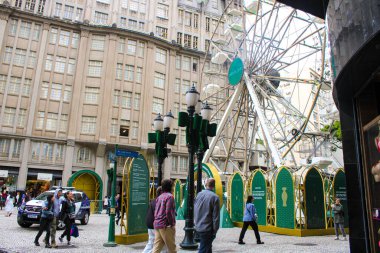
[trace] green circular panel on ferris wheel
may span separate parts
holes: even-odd
[[[244,66],[243,61],[239,58],[235,58],[229,68],[228,77],[229,83],[233,86],[234,86],[240,83],[240,81],[242,78],[244,70]]]

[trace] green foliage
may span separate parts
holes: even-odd
[[[320,131],[327,132],[331,133],[331,136],[333,139],[341,142],[342,140],[341,124],[340,121],[335,121],[330,125],[325,125]]]
[[[264,141],[261,139],[256,139],[256,144],[259,144],[264,145]]]

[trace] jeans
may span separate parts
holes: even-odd
[[[339,237],[339,233],[338,228],[339,227],[344,238],[346,237],[346,235],[344,229],[344,223],[334,223],[336,237],[338,238]]]
[[[74,219],[71,219],[67,218],[64,220],[65,226],[65,230],[61,236],[59,237],[64,238],[65,235],[67,237],[67,241],[70,242],[71,238],[71,227],[74,222],[75,222]]]
[[[246,230],[247,230],[250,225],[254,231],[257,243],[261,242],[260,236],[258,230],[258,226],[256,222],[254,221],[244,221],[244,223],[240,234],[239,241],[243,241],[244,235],[245,237]]]
[[[200,241],[200,244],[198,253],[212,253],[212,243],[215,238],[215,235],[211,231],[209,232],[198,232],[199,237]]]
[[[45,232],[46,230],[46,236],[45,238],[46,244],[49,244],[50,231],[50,227],[52,220],[45,218],[41,218],[39,231],[35,239],[35,242],[39,242],[38,241],[44,230]]]

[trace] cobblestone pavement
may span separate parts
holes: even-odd
[[[126,252],[131,253],[144,251],[145,243],[140,243],[128,246],[120,245],[114,248],[104,248],[103,243],[107,241],[108,235],[108,216],[104,214],[90,216],[90,221],[88,225],[84,226],[78,225],[80,237],[71,239],[74,246],[69,247],[64,244],[60,244],[58,249],[45,249],[42,241],[43,235],[40,240],[41,247],[34,246],[33,242],[39,226],[35,225],[26,229],[19,226],[16,220],[16,212],[10,217],[4,217],[4,211],[0,211],[0,252],[75,252]],[[256,246],[253,231],[248,230],[245,237],[246,245],[238,245],[237,243],[240,232],[240,228],[220,229],[213,244],[213,252],[222,252],[226,253],[233,252],[279,252],[283,253],[288,252],[300,252],[304,253],[313,252],[332,252],[336,253],[343,252],[349,252],[349,245],[348,241],[335,241],[333,236],[324,236],[306,237],[302,238],[265,233],[261,233],[261,237],[265,244]],[[177,247],[182,240],[184,235],[184,221],[177,221]],[[63,233],[58,230],[57,235]],[[179,252],[187,252],[179,249]],[[117,227],[118,234],[120,227]]]

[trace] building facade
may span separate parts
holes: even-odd
[[[188,0],[178,1],[152,1],[138,0],[124,1],[96,0],[57,1],[35,0],[0,1],[0,171],[6,171],[7,177],[2,181],[15,190],[23,190],[38,183],[38,179],[45,174],[51,177],[52,183],[66,185],[75,172],[86,170],[97,179],[107,182],[108,154],[118,143],[121,148],[146,152],[150,159],[151,165],[155,167],[154,147],[147,144],[147,134],[152,131],[152,122],[158,113],[165,114],[171,110],[176,117],[181,109],[186,111],[185,93],[191,85],[195,85],[198,90],[202,90],[201,77],[202,62],[212,34],[224,9],[225,1],[211,1],[206,4]],[[187,153],[185,131],[174,124],[172,131],[177,134],[176,143],[164,165],[164,177],[185,179],[187,174]],[[222,29],[215,36],[220,39],[224,37]],[[120,161],[119,172],[124,162]]]

